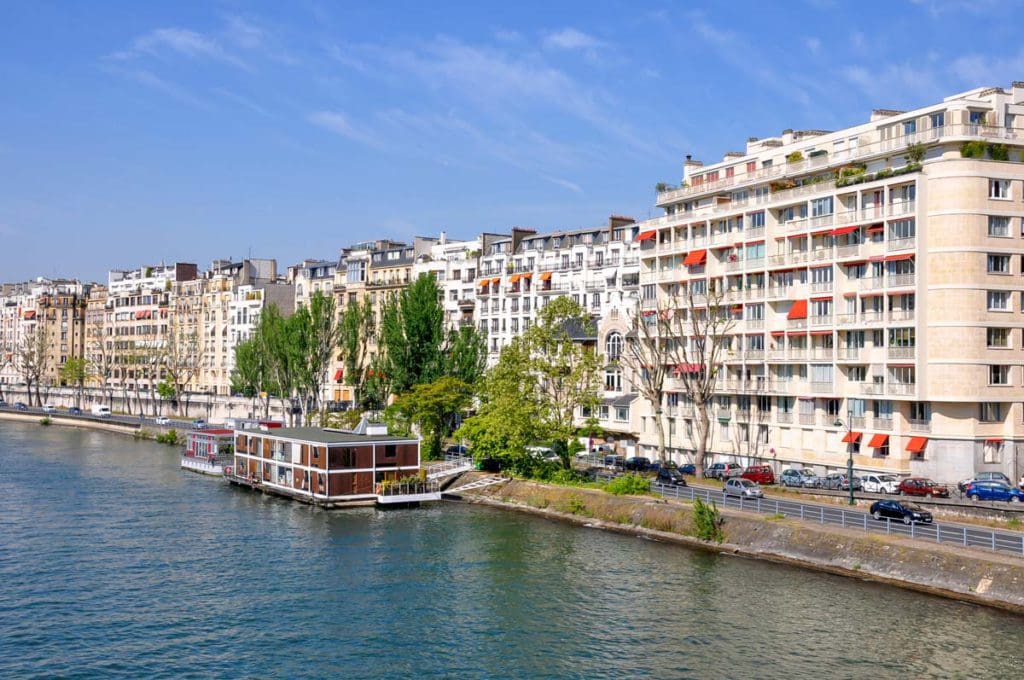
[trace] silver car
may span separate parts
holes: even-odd
[[[764,496],[763,491],[759,484],[747,479],[741,478],[732,478],[727,480],[723,488],[723,492],[725,496],[736,496],[750,498],[760,498]]]

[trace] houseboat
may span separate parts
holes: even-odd
[[[233,461],[232,456],[234,444],[234,431],[227,429],[207,429],[203,430],[194,430],[187,433],[185,450],[181,460],[181,468],[195,472],[215,476],[223,476],[224,468],[231,466]]]
[[[233,464],[225,472],[225,478],[232,483],[318,505],[330,507],[395,502],[406,503],[440,499],[440,492],[433,483],[418,479],[420,468],[420,444],[417,438],[389,436],[386,427],[363,422],[356,430],[313,427],[288,427],[260,430],[235,430]]]

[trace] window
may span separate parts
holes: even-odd
[[[617,370],[607,370],[605,373],[605,391],[618,392],[622,391],[622,383],[621,372]]]
[[[1009,291],[987,291],[987,306],[989,311],[1008,311],[1009,307]]]
[[[916,226],[914,218],[905,220],[900,220],[890,223],[889,230],[889,241],[914,238],[916,234]]]
[[[981,402],[979,405],[979,420],[983,422],[1002,422],[1002,404],[997,402]]]
[[[932,128],[939,128],[944,127],[944,112],[940,112],[929,115],[930,124]]]
[[[931,420],[931,413],[930,402],[911,402],[910,407],[910,420],[915,421],[926,422]]]
[[[1010,218],[999,216],[989,216],[988,221],[988,236],[993,237],[1010,237]],[[1024,231],[1024,226],[1021,230]]]
[[[833,197],[824,197],[826,198],[815,199],[811,201],[812,211],[812,217],[828,215],[833,214]]]
[[[903,134],[908,135],[916,133],[916,120],[912,120],[910,121],[905,121],[903,124]]]
[[[1010,255],[992,254],[987,255],[987,269],[988,273],[1007,275],[1010,274]]]
[[[1005,179],[989,179],[989,198],[996,199],[1011,199],[1010,180]]]
[[[987,346],[990,348],[1008,348],[1009,344],[1009,329],[1005,328],[989,328],[986,330]]]
[[[615,407],[615,419],[618,421],[629,421],[629,407]]]
[[[752,229],[761,228],[765,226],[765,214],[763,210],[759,212],[749,214],[749,227]]]
[[[981,125],[985,124],[986,118],[986,111],[969,111],[969,123],[973,125]]]
[[[605,347],[607,358],[611,361],[616,361],[621,357],[623,346],[623,339],[621,334],[617,332],[611,332],[606,339],[606,347]]]
[[[983,459],[985,464],[997,464],[1002,462],[1002,440],[988,440],[983,443]]]
[[[989,385],[1008,385],[1009,383],[1010,367],[1007,365],[989,365]]]

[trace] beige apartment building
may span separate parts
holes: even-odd
[[[787,130],[772,139],[749,138],[745,149],[708,165],[687,157],[682,186],[661,191],[656,202],[666,213],[641,225],[641,304],[648,309],[685,309],[689,294],[706,313],[720,313],[730,319],[727,360],[717,368],[719,390],[714,400],[710,460],[765,461],[777,467],[808,466],[821,471],[845,468],[849,445],[856,470],[932,476],[947,483],[983,470],[1002,471],[1017,480],[1024,470],[1024,156],[1024,82],[1011,87],[975,89],[913,111],[876,110],[867,123],[836,132]],[[662,406],[677,458],[692,450],[693,410],[680,389]],[[640,443],[649,454],[656,443],[650,405],[640,421]]]

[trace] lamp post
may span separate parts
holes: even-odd
[[[852,429],[852,420],[851,413],[848,409],[846,423],[844,424],[843,420],[837,418],[833,424],[837,427],[845,427],[847,432],[845,439],[848,453],[847,468],[847,472],[849,492],[849,505],[853,506],[855,503],[853,481],[853,452]]]

